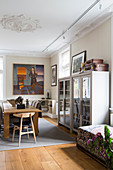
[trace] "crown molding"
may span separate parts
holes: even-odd
[[[97,21],[98,19],[94,21],[96,22],[90,23],[92,24],[86,27],[82,30],[80,31],[76,34],[75,35],[75,36],[71,42],[70,41],[71,44],[75,42],[80,39],[86,35],[100,26],[112,17],[112,14],[108,15],[108,16],[103,18],[103,19],[98,22]]]
[[[0,51],[0,55],[9,56],[14,56],[12,57],[16,56],[20,56],[24,57],[22,56],[29,57],[39,57],[46,58],[50,58],[50,55],[45,52],[45,53],[34,51],[28,51],[16,50],[2,49]]]

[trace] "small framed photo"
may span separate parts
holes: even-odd
[[[81,67],[81,63],[84,63],[86,60],[86,51],[84,51],[82,52],[77,54],[72,57],[72,75],[73,75],[80,72],[79,69]]]
[[[52,66],[51,67],[51,86],[57,86],[57,65],[56,64]]]

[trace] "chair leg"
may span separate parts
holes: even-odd
[[[12,139],[12,143],[14,141],[15,131],[15,125],[14,127]]]
[[[29,138],[29,134],[27,134],[28,140]],[[28,125],[27,127],[27,133],[28,131]]]
[[[19,145],[20,147],[21,138],[22,126],[22,119],[24,118],[21,117],[20,127],[19,136]]]
[[[36,139],[35,134],[34,125],[32,119],[32,117],[30,115],[32,129],[33,130],[33,134],[35,143],[36,143]]]

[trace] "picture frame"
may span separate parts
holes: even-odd
[[[86,60],[86,51],[83,51],[77,54],[72,57],[72,75],[74,75],[80,72],[79,69],[81,67],[81,63],[84,63]]]
[[[56,64],[52,66],[51,67],[51,86],[57,86],[57,65]]]
[[[13,95],[44,95],[44,65],[38,64],[25,64],[13,63]]]

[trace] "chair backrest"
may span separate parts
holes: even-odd
[[[31,117],[36,113],[32,112],[29,112],[31,113],[23,113],[13,114],[13,116],[20,118],[26,118]]]
[[[31,104],[31,106],[35,107],[35,105],[36,101],[32,101]]]

